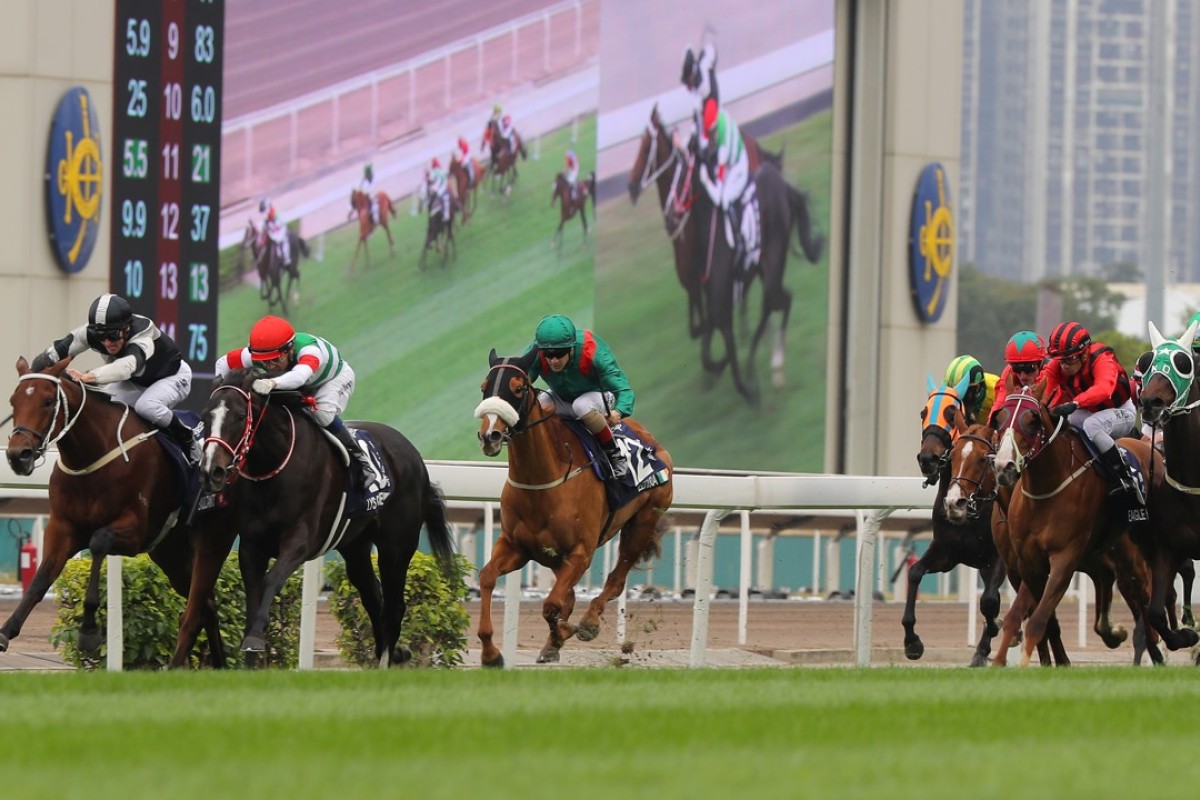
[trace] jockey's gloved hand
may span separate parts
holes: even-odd
[[[1049,410],[1050,415],[1054,418],[1061,418],[1069,416],[1079,408],[1078,403],[1072,401],[1055,406]]]
[[[276,384],[273,379],[256,379],[253,383],[251,387],[254,392],[261,395],[267,395],[274,389]]]

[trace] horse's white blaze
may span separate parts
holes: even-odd
[[[947,509],[951,508],[955,504],[963,497],[961,486],[958,482],[953,482],[948,490],[944,501]],[[974,446],[973,442],[967,441],[962,450],[962,461],[966,461],[969,457]],[[960,472],[953,477],[962,479],[961,465]]]
[[[995,468],[997,472],[1002,471],[1012,464],[1017,462],[1017,452],[1014,435],[1011,428],[1004,432],[997,450],[995,461]]]
[[[226,401],[222,399],[212,411],[210,418],[210,437],[230,441],[223,430],[225,425],[228,410],[226,405]],[[212,469],[214,456],[217,451],[217,444],[212,441],[206,441],[203,446],[201,463],[202,471],[208,471]]]

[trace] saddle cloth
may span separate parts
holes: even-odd
[[[378,510],[389,499],[395,488],[393,476],[390,467],[369,435],[366,431],[350,427],[349,430],[361,449],[366,453],[371,463],[371,474],[366,474],[366,485],[364,490],[360,492],[347,490],[347,501],[346,516],[351,519],[367,516]],[[349,456],[338,443],[338,451],[343,454],[343,466],[349,470]],[[350,481],[347,475],[347,487]],[[338,441],[328,434],[333,441]]]
[[[1112,485],[1119,485],[1119,478],[1103,461],[1094,445],[1082,431],[1075,429],[1093,461],[1093,468]],[[1148,488],[1141,470],[1141,465],[1137,458],[1125,448],[1117,444],[1116,446],[1129,471],[1138,487],[1142,497],[1148,497]],[[1131,492],[1126,492],[1121,495],[1130,495],[1127,499],[1129,509],[1144,509],[1143,505],[1138,502]],[[1122,518],[1128,516],[1128,521],[1138,521],[1145,518],[1140,516],[1122,514]]]
[[[605,484],[610,507],[615,510],[630,502],[637,494],[668,482],[671,477],[670,467],[656,454],[655,449],[640,440],[634,430],[623,422],[613,429],[614,440],[626,455],[630,465],[629,471],[618,481],[608,481],[608,458],[593,435],[578,420],[562,416],[562,421],[579,439],[589,459],[593,473]]]

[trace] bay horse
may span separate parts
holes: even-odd
[[[474,178],[461,161],[456,158],[451,158],[449,168],[449,176],[453,183],[457,200],[462,213],[462,225],[466,225],[477,207],[478,187],[482,175],[481,166],[476,159],[471,158]]]
[[[965,376],[958,386],[935,386],[929,381],[930,393],[921,416],[924,427],[918,461],[926,475],[926,485],[936,482],[938,487],[932,510],[932,540],[928,549],[909,569],[906,601],[902,621],[906,657],[912,660],[921,659],[925,647],[915,629],[915,606],[921,581],[926,574],[947,572],[962,563],[978,569],[985,585],[979,606],[985,624],[970,663],[974,667],[987,665],[992,641],[997,634],[1000,605],[999,590],[1007,574],[991,534],[991,520],[995,496],[994,479],[978,480],[961,472],[954,461],[956,451],[962,457],[959,442],[983,441],[983,434],[975,431],[965,440],[967,425],[962,399],[969,379]]]
[[[1176,568],[1200,556],[1200,460],[1196,456],[1200,435],[1200,417],[1194,411],[1200,404],[1200,383],[1195,380],[1196,364],[1191,348],[1198,329],[1192,324],[1179,340],[1166,339],[1152,322],[1148,326],[1153,350],[1152,360],[1144,375],[1139,401],[1143,421],[1162,428],[1162,442],[1165,465],[1155,465],[1156,471],[1161,470],[1152,483],[1149,503],[1154,529],[1134,533],[1148,559],[1153,577],[1153,588],[1148,614],[1151,623],[1170,649],[1195,646],[1200,640],[1200,635],[1186,628],[1174,629],[1165,608]]]
[[[238,262],[237,270],[239,274],[243,273],[245,256],[249,254],[255,266],[259,279],[260,299],[266,301],[271,312],[279,304],[285,317],[288,312],[288,302],[298,303],[300,296],[300,257],[311,258],[307,241],[290,228],[286,229],[289,240],[289,256],[285,264],[275,246],[265,247],[267,239],[252,220],[248,220],[237,256]],[[284,275],[288,276],[285,287],[282,280]]]
[[[383,191],[376,192],[375,196],[377,204],[379,220],[377,224],[371,217],[371,198],[367,193],[357,189],[353,189],[350,196],[351,216],[357,216],[359,227],[359,238],[353,254],[349,269],[352,275],[360,251],[365,252],[366,266],[370,265],[369,238],[378,226],[383,229],[389,243],[389,257],[394,257],[394,241],[388,223],[390,217],[395,217],[395,210],[391,200],[387,193]]]
[[[518,570],[531,560],[552,569],[556,577],[554,586],[541,609],[550,634],[538,657],[538,663],[557,662],[564,642],[574,635],[587,642],[596,637],[606,603],[623,591],[630,568],[659,554],[664,517],[673,500],[673,482],[669,480],[642,492],[620,508],[609,508],[605,483],[596,475],[578,438],[553,411],[542,404],[527,372],[538,355],[498,358],[494,348],[489,355],[490,367],[481,387],[483,398],[474,415],[482,421],[477,434],[483,454],[493,458],[508,444],[508,478],[501,494],[501,530],[488,563],[480,572],[481,609],[478,632],[484,666],[503,667],[503,655],[494,643],[491,610],[492,595],[498,577]],[[576,600],[575,585],[589,567],[597,548],[620,534],[618,558],[600,593],[591,603],[577,626],[569,621]],[[642,425],[630,418],[623,421],[673,470],[670,455]]]
[[[92,557],[79,636],[79,649],[90,654],[98,651],[103,639],[96,617],[100,601],[98,576],[106,555],[131,557],[145,552],[162,569],[174,590],[186,598],[191,584],[192,550],[187,529],[179,520],[184,510],[184,475],[156,440],[162,433],[104,391],[86,386],[65,373],[72,360],[68,358],[34,372],[24,357],[15,362],[19,380],[11,398],[13,427],[5,456],[16,475],[30,475],[51,444],[58,444],[58,460],[48,486],[50,510],[39,567],[16,609],[0,627],[0,652],[7,650],[35,606],[43,599],[69,558],[86,549]],[[213,667],[226,666],[215,604],[211,597],[195,608],[195,622],[207,632]]]
[[[453,555],[443,496],[431,481],[419,451],[398,430],[375,422],[351,423],[349,427],[367,431],[391,472],[392,492],[364,516],[346,516],[348,479],[344,451],[299,409],[306,399],[293,392],[277,392],[264,397],[253,392],[250,385],[264,374],[254,370],[232,370],[213,390],[202,415],[207,433],[201,464],[201,477],[209,492],[226,491],[231,525],[197,544],[195,576],[170,666],[183,666],[196,636],[197,611],[210,600],[216,580],[236,534],[240,536],[239,563],[246,593],[246,629],[241,648],[252,666],[265,649],[264,631],[272,602],[286,581],[301,564],[335,548],[345,560],[347,573],[371,621],[380,666],[400,665],[410,657],[398,644],[404,615],[407,571],[425,525],[433,552],[448,576]],[[378,555],[379,577],[370,563],[373,547]]]
[[[1126,637],[1124,629],[1112,626],[1103,610],[1111,605],[1112,574],[1136,618],[1135,653],[1144,644],[1154,663],[1163,663],[1153,635],[1146,632],[1147,609],[1151,599],[1150,571],[1129,530],[1148,523],[1130,520],[1117,498],[1108,498],[1109,481],[1094,469],[1096,460],[1088,456],[1080,436],[1061,419],[1055,424],[1043,399],[1047,384],[1045,380],[1017,391],[1013,383],[1002,407],[993,417],[1000,438],[993,463],[1000,485],[1014,487],[1006,519],[1021,578],[1036,604],[1026,622],[1022,665],[1028,664],[1033,650],[1046,635],[1048,623],[1077,570],[1093,575],[1097,592],[1097,632],[1109,647],[1117,647]],[[1126,438],[1118,442],[1135,456],[1144,475],[1152,458],[1161,472],[1161,456],[1146,443]]]
[[[587,202],[590,196],[592,200],[594,217],[596,182],[595,171],[591,172],[587,180],[578,182],[573,192],[565,174],[561,171],[556,174],[555,184],[550,199],[551,206],[557,201],[560,205],[560,221],[554,235],[554,245],[556,250],[561,248],[563,226],[578,213],[582,225],[584,239],[588,235],[587,212]]]
[[[456,197],[451,193],[447,193],[447,200],[451,206],[448,220],[444,215],[441,199],[433,197],[426,185],[420,196],[419,205],[428,209],[426,235],[418,263],[418,268],[422,271],[426,268],[428,255],[431,250],[436,251],[440,256],[440,266],[445,267],[450,258],[456,258],[456,243],[454,235],[454,218],[461,210],[461,205]]]

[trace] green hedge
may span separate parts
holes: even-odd
[[[169,664],[186,600],[174,591],[159,567],[145,554],[124,561],[122,571],[124,669],[160,669]],[[91,557],[70,560],[54,585],[58,604],[58,614],[51,633],[51,641],[67,663],[91,670],[107,660],[107,643],[102,644],[99,654],[84,654],[78,647],[79,632],[91,563]],[[298,665],[301,600],[301,574],[297,573],[288,580],[272,608],[266,632],[267,650],[263,663],[269,666],[294,668]],[[245,665],[238,648],[244,631],[245,597],[235,552],[223,566],[216,587],[222,638],[229,666],[237,669]],[[100,569],[100,606],[96,616],[102,631],[107,621],[107,566],[105,562]],[[207,635],[201,630],[197,648],[193,648],[192,663],[209,662]]]
[[[452,577],[448,578],[442,574],[432,556],[417,551],[409,567],[405,593],[407,608],[401,631],[400,644],[411,651],[413,665],[447,667],[462,665],[466,645],[465,635],[470,619],[463,605],[469,593],[465,578],[473,568],[463,556],[455,554]],[[373,632],[356,590],[347,579],[344,562],[335,559],[326,565],[327,580],[332,589],[329,599],[330,609],[342,628],[336,641],[343,658],[350,664],[363,667],[376,666]],[[378,572],[377,559],[373,555],[372,560]]]

